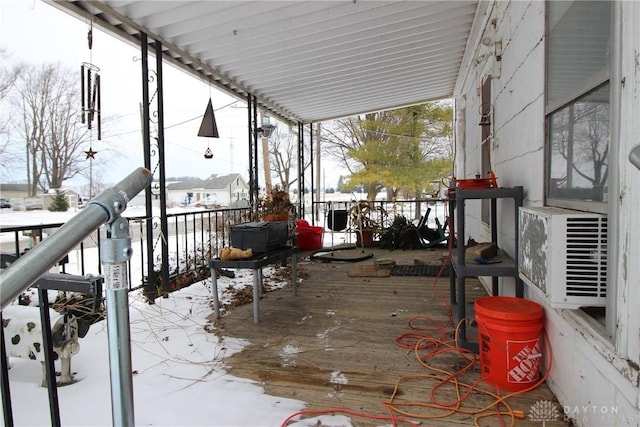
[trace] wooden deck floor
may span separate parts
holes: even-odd
[[[410,318],[417,315],[428,315],[439,325],[446,324],[449,317],[447,305],[437,296],[436,288],[448,301],[449,279],[443,276],[434,287],[434,276],[349,277],[348,272],[357,265],[372,265],[375,258],[393,259],[399,264],[413,264],[414,259],[437,259],[446,254],[442,251],[392,251],[373,249],[374,258],[359,262],[322,262],[308,260],[308,253],[300,253],[298,264],[307,277],[299,284],[297,296],[293,296],[290,287],[266,293],[260,302],[260,323],[254,324],[251,304],[234,308],[217,322],[224,335],[248,340],[252,344],[227,360],[231,374],[261,382],[268,394],[306,401],[310,410],[340,408],[377,415],[388,415],[383,402],[388,402],[397,386],[396,402],[431,402],[430,394],[434,389],[438,400],[445,404],[456,400],[454,388],[449,385],[435,389],[440,380],[426,378],[427,374],[445,375],[425,368],[419,361],[414,351],[397,345],[395,340],[404,334],[415,333],[438,337],[439,333],[413,330],[409,325]],[[515,421],[516,426],[540,426],[542,419],[529,416],[533,404],[556,400],[545,384],[536,389],[507,400],[512,409],[523,411],[525,418]],[[443,418],[423,418],[420,424],[429,426],[474,425],[474,415],[454,413]],[[465,366],[467,361],[451,351],[428,361],[431,365],[453,373]],[[474,391],[461,407],[474,410],[491,404],[494,399]],[[478,280],[467,280],[467,300],[471,302],[485,293]],[[404,406],[403,410],[429,417],[445,415],[445,410]],[[471,384],[480,378],[479,362],[459,378]],[[352,416],[353,426],[376,426],[390,423]],[[499,426],[501,422],[495,417],[479,420],[480,426]],[[566,425],[561,420],[553,421],[547,416],[546,426]],[[474,336],[475,330],[469,328],[469,337]],[[404,380],[409,376],[420,376],[412,380]],[[511,420],[505,416],[506,426]]]

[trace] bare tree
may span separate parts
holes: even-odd
[[[575,104],[555,114],[551,124],[551,146],[554,164],[551,170],[552,177],[559,189],[603,189],[608,183],[609,115],[609,104],[600,102],[584,101]]]
[[[0,155],[4,161],[0,165],[1,170],[5,172],[9,171],[15,160],[15,154],[11,149],[8,136],[9,132],[9,124],[11,120],[11,111],[6,105],[10,91],[14,87],[17,77],[21,71],[21,66],[17,66],[9,68],[5,67],[7,56],[5,49],[0,49],[0,59],[3,65],[0,69],[0,103],[4,106],[0,110],[2,113],[2,117],[0,117]]]
[[[60,188],[65,180],[72,178],[81,172],[85,158],[83,147],[87,145],[91,136],[86,127],[80,123],[79,85],[75,79],[76,73],[68,68],[64,68],[59,64],[45,64],[37,68],[33,66],[26,66],[18,78],[13,106],[21,115],[16,129],[26,150],[28,180],[31,196],[39,189]]]
[[[269,148],[270,170],[271,174],[276,176],[278,181],[277,185],[288,193],[291,181],[290,180],[295,157],[295,143],[288,133],[282,131],[279,125],[273,132],[269,139]]]
[[[271,174],[277,178],[277,186],[288,193],[291,185],[297,180],[292,179],[292,172],[297,165],[297,140],[295,136],[285,130],[279,125],[278,125],[269,138],[269,148],[270,168]]]

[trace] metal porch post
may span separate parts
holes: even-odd
[[[158,128],[159,168],[160,192],[160,214],[161,234],[165,237],[161,239],[161,268],[162,288],[164,292],[164,296],[168,298],[169,290],[169,275],[168,238],[168,228],[166,202],[165,146],[164,143],[164,109],[163,86],[163,69],[162,65],[163,61],[162,48],[161,42],[156,40],[156,63],[157,85]]]
[[[252,209],[252,215],[257,216],[257,206],[259,191],[258,166],[258,155],[257,132],[257,101],[254,95],[248,94],[248,106],[249,138],[249,175],[250,197],[250,202]]]
[[[312,217],[312,221],[315,225],[314,219],[313,210],[315,197],[314,186],[314,179],[313,181],[314,173],[314,154],[313,145],[314,141],[313,134],[313,124],[311,123],[309,124],[310,136],[310,150],[309,154],[310,174],[310,208]],[[304,167],[303,172],[304,174]]]
[[[304,179],[304,125],[300,122],[298,122],[298,192],[299,196],[298,205],[298,215],[302,218],[304,218],[305,209],[304,196],[304,188],[305,184]]]
[[[151,170],[151,139],[150,135],[149,90],[148,46],[147,33],[141,32],[142,82],[142,117],[143,137],[144,165],[147,170]],[[154,268],[153,245],[153,225],[152,221],[146,221],[147,281],[145,292],[149,302],[153,303],[157,293],[155,284],[156,280],[156,276]],[[145,193],[145,208],[146,218],[152,218],[152,195],[151,188],[146,188]]]

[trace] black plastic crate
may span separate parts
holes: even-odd
[[[250,222],[231,226],[230,237],[232,247],[244,250],[251,248],[254,253],[258,253],[270,251],[286,245],[288,238],[288,221],[262,221],[258,222]]]

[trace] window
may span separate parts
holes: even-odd
[[[547,122],[546,179],[546,204],[550,205],[602,213],[607,212],[609,164],[609,117],[610,95],[609,74],[611,31],[611,3],[607,1],[548,1],[547,6],[547,77],[546,102]]]
[[[547,205],[598,213],[607,214],[609,197],[609,177],[612,172],[609,161],[611,96],[610,71],[612,32],[612,3],[608,1],[547,1],[546,106],[547,141],[546,145],[545,198]],[[584,307],[579,313],[603,326],[610,337],[615,321],[615,306],[605,307]]]
[[[578,200],[588,202],[607,202],[608,155],[609,139],[609,84],[607,83],[549,115],[548,122],[549,154],[548,181],[547,196],[552,199]]]

